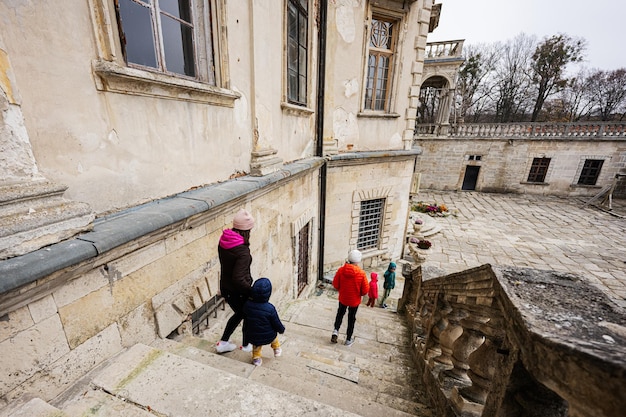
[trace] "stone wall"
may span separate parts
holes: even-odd
[[[384,219],[381,229],[380,245],[374,249],[363,250],[364,265],[374,267],[390,260],[401,259],[409,209],[409,197],[415,156],[411,155],[382,158],[378,160],[367,159],[367,153],[358,158],[344,159],[331,159],[328,169],[326,223],[326,231],[324,247],[325,272],[335,270],[346,261],[349,249],[357,248],[360,201],[381,198],[385,198]]]
[[[626,388],[626,330],[623,325],[625,313],[598,290],[589,286],[582,277],[551,271],[485,265],[446,276],[425,280],[420,267],[402,269],[407,282],[400,305],[413,324],[413,347],[417,364],[438,416],[503,416],[536,415],[555,417],[620,417],[626,404],[623,393]]]
[[[626,139],[606,140],[595,139],[591,140],[579,139],[572,140],[552,139],[477,139],[425,138],[416,138],[416,144],[422,147],[423,152],[418,161],[416,171],[421,174],[420,186],[427,189],[444,190],[461,190],[467,165],[480,167],[475,191],[527,193],[546,195],[575,196],[593,196],[605,186],[611,184],[616,174],[626,172]],[[585,159],[603,159],[604,163],[599,177],[595,186],[582,186],[576,184]],[[534,158],[552,158],[544,183],[530,183],[526,181]]]
[[[162,228],[73,266],[59,271],[2,295],[0,306],[4,312],[0,324],[0,372],[4,376],[0,383],[0,398],[9,402],[25,392],[36,392],[42,399],[49,399],[58,394],[96,365],[124,348],[140,342],[148,344],[158,337],[165,337],[188,319],[188,315],[219,291],[219,265],[217,246],[222,230],[232,226],[232,217],[239,208],[244,207],[256,218],[256,225],[251,234],[252,272],[253,278],[268,277],[273,281],[272,302],[278,305],[297,296],[297,253],[294,245],[299,228],[309,223],[311,238],[308,278],[310,284],[316,282],[317,246],[311,243],[317,241],[318,207],[318,170],[312,169],[280,183],[266,187],[174,225]],[[22,304],[14,304],[16,298],[25,299]],[[6,311],[6,306],[12,303],[14,307]],[[301,294],[306,296],[312,285]]]

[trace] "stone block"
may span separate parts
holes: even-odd
[[[26,329],[34,325],[34,322],[27,306],[26,306],[6,314],[0,321],[0,342],[1,342]]]
[[[51,317],[57,313],[57,307],[51,294],[41,299],[33,302],[28,305],[29,310],[33,320],[36,324],[47,318]]]
[[[165,241],[160,241],[145,248],[142,248],[108,264],[109,275],[118,279],[128,275],[164,257],[166,253]]]
[[[110,358],[122,350],[119,333],[116,325],[111,325],[75,349],[68,352],[46,367],[40,373],[9,393],[8,397],[12,400],[29,392],[37,392],[38,396],[46,400],[51,400],[71,387],[77,381],[97,365]]]
[[[74,302],[90,293],[108,285],[109,282],[102,269],[95,269],[76,279],[64,285],[52,294],[58,308],[62,307]]]
[[[74,348],[133,310],[180,280],[195,271],[204,267],[206,263],[204,254],[206,245],[205,239],[199,239],[176,251],[166,255],[123,278],[112,283],[110,287],[105,287],[91,293],[74,302],[58,309],[70,346]]]
[[[173,252],[200,238],[204,237],[206,234],[206,227],[203,225],[185,230],[173,236],[169,237],[165,239],[165,248],[168,253]]]
[[[118,327],[121,339],[121,343],[123,347],[130,347],[137,343],[142,343],[149,344],[156,339],[156,324],[153,310],[150,303],[144,303],[125,316],[121,317],[118,323]]]
[[[4,395],[39,372],[48,370],[54,362],[70,351],[61,322],[58,316],[54,315],[0,343],[0,376],[0,396]]]

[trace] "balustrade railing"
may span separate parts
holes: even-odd
[[[421,268],[404,265],[405,286],[398,312],[406,313],[413,325],[413,349],[418,367],[438,415],[471,417],[533,415],[552,417],[618,417],[626,408],[626,334],[619,330],[626,320],[624,312],[612,305],[604,295],[571,275],[520,268],[493,268],[487,265],[439,278],[423,280]],[[607,324],[599,333],[591,329],[599,319]]]
[[[514,123],[476,123],[451,125],[447,130],[440,129],[438,125],[417,125],[415,131],[415,139],[425,136],[438,136],[442,137],[476,139],[482,138],[505,139],[601,139],[626,138],[626,123],[618,122],[594,122],[572,123],[551,123],[518,122]]]
[[[427,43],[425,53],[425,60],[432,59],[459,58],[462,56],[462,51],[464,40],[451,40],[453,41],[431,42]]]

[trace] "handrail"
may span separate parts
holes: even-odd
[[[413,350],[417,364],[438,415],[447,416],[546,415],[545,410],[555,411],[552,415],[574,415],[582,417],[620,417],[626,407],[626,397],[622,394],[626,389],[626,333],[623,325],[626,315],[601,292],[587,284],[582,278],[569,274],[523,268],[483,266],[442,277],[423,280],[421,266],[408,266],[402,270],[406,285],[398,308],[414,322]]]

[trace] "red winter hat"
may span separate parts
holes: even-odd
[[[233,218],[233,228],[240,230],[250,230],[254,227],[255,221],[251,214],[247,211],[245,209],[241,209]]]

